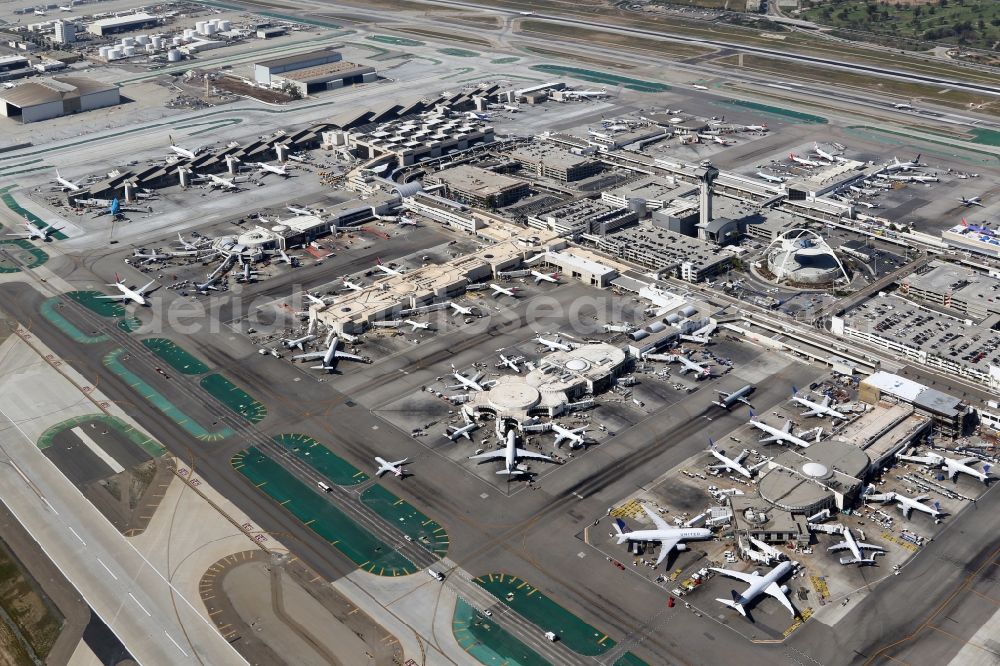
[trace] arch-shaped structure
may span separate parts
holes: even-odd
[[[812,230],[803,228],[793,228],[783,233],[769,244],[765,252],[768,268],[777,282],[791,282],[803,284],[823,284],[843,280],[849,282],[850,277],[840,259],[832,248],[820,234]]]

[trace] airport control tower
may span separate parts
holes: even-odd
[[[720,172],[706,159],[695,169],[695,173],[699,180],[700,186],[700,195],[699,199],[700,213],[700,217],[699,224],[704,229],[713,218],[712,209],[712,187]]]

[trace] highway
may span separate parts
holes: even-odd
[[[531,18],[551,21],[566,25],[572,25],[629,35],[641,35],[669,41],[675,41],[724,48],[746,53],[752,53],[789,61],[804,62],[855,72],[864,72],[890,78],[934,84],[964,90],[1000,96],[1000,86],[979,84],[845,61],[794,53],[787,53],[781,50],[750,46],[740,43],[692,37],[633,27],[617,27],[594,21],[550,15],[538,12],[533,12]],[[497,12],[496,8],[485,5],[455,0],[420,0],[425,3]],[[519,14],[506,9],[504,13]]]

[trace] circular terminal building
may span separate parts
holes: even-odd
[[[477,393],[464,406],[474,414],[489,413],[500,419],[508,419],[520,423],[534,416],[555,416],[586,395],[592,395],[609,390],[624,370],[627,359],[626,352],[610,344],[598,343],[584,345],[569,351],[557,351],[542,357],[537,368],[523,376],[501,376],[489,390]]]
[[[810,515],[827,508],[842,509],[852,504],[863,484],[863,479],[869,470],[870,462],[867,454],[855,445],[843,441],[827,440],[815,444],[805,449],[785,450],[777,454],[769,463],[767,473],[763,475],[758,483],[758,491],[761,497],[773,506],[793,513]]]
[[[831,246],[817,233],[809,229],[796,228],[783,233],[770,244],[765,252],[767,268],[776,282],[780,282],[805,285],[826,285],[842,280],[849,282],[849,275]]]

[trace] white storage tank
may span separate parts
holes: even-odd
[[[219,29],[217,24],[212,22],[208,22],[205,27],[205,32],[204,34],[208,35],[212,35],[217,33]]]
[[[153,48],[158,50],[164,48],[164,38],[158,35],[157,36],[153,36],[151,40],[151,44]]]
[[[109,54],[112,50],[111,46],[101,46],[99,49],[99,54],[100,58],[105,60],[109,59]]]
[[[227,20],[219,20],[218,22],[219,30],[223,32],[231,31],[232,27],[231,21]]]
[[[176,49],[171,49],[167,54],[167,58],[169,62],[179,62],[183,60],[181,52]]]
[[[115,47],[110,50],[108,56],[109,60],[119,59],[123,57],[123,47]]]
[[[139,35],[135,37],[135,43],[141,45],[145,45],[150,43],[150,37],[147,35]]]
[[[122,47],[123,46],[133,46],[136,42],[134,38],[130,37],[126,37],[121,40]]]
[[[125,46],[124,49],[124,57],[133,57],[136,53],[136,46]]]
[[[174,46],[179,46],[183,44],[185,40],[183,36],[174,36],[171,41]]]
[[[156,48],[152,43],[148,44],[147,44],[143,47],[147,53],[155,53],[157,49]]]
[[[207,21],[200,21],[196,23],[196,29],[197,33],[202,35],[206,34],[206,27],[208,23]]]
[[[196,30],[194,29],[185,29],[183,33],[184,40],[185,39],[190,39],[194,38],[196,34]]]

